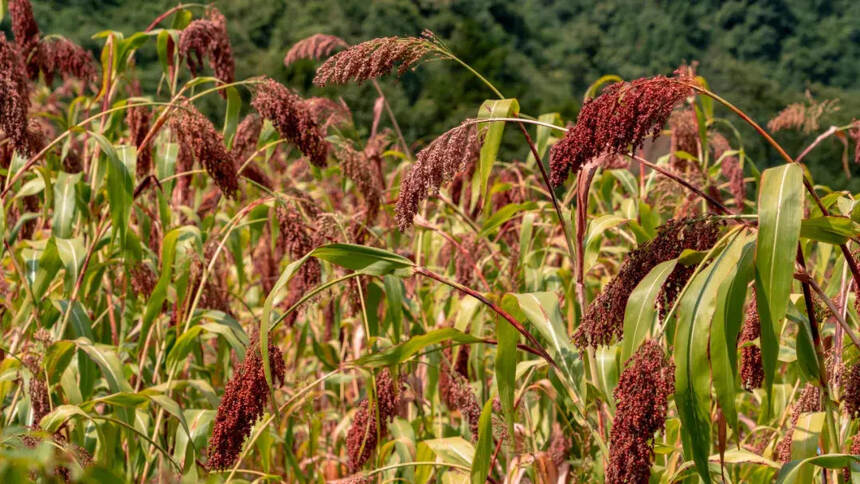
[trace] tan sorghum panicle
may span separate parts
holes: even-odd
[[[226,19],[217,8],[211,7],[207,9],[207,19],[198,19],[191,22],[180,34],[179,47],[179,52],[186,60],[191,71],[195,76],[201,71],[203,57],[208,57],[210,66],[216,78],[224,83],[232,83],[234,79],[235,62],[233,56],[226,25]],[[224,96],[223,91],[219,91]]]
[[[287,66],[301,59],[313,59],[318,60],[327,57],[337,49],[349,47],[347,43],[339,37],[319,33],[303,39],[294,44],[287,53],[283,62]]]
[[[399,64],[397,74],[402,75],[425,56],[435,50],[432,33],[425,31],[421,37],[386,37],[374,39],[349,47],[326,60],[318,69],[313,82],[320,87],[331,84],[344,84],[350,81],[360,82],[377,78],[390,72]]]
[[[564,138],[552,147],[550,164],[552,185],[560,186],[572,171],[575,175],[585,163],[605,153],[624,153],[641,147],[647,136],[657,136],[673,111],[674,107],[692,93],[689,83],[693,81],[688,68],[677,69],[674,77],[659,76],[638,79],[628,83],[619,82],[605,88],[598,97],[588,100],[582,107],[575,126],[569,129]]]
[[[767,125],[768,129],[774,132],[789,129],[800,130],[807,134],[818,130],[822,116],[828,113],[839,110],[837,99],[827,100],[819,102],[814,101],[808,91],[807,93],[807,102],[790,104],[769,121]]]
[[[854,120],[852,126],[849,130],[849,134],[855,143],[854,163],[860,163],[860,121]]]
[[[610,435],[610,454],[605,483],[641,483],[645,484],[649,482],[651,465],[654,454],[654,434],[663,428],[668,407],[668,398],[674,391],[674,366],[664,353],[660,344],[652,340],[646,340],[626,363],[614,392],[616,411]]]
[[[635,249],[625,259],[616,276],[588,306],[580,326],[572,339],[581,348],[607,345],[615,338],[622,338],[623,318],[629,295],[639,282],[658,264],[679,256],[684,249],[705,250],[712,247],[719,235],[719,224],[710,220],[690,219],[669,220],[658,229],[658,234],[654,239]],[[682,281],[676,281],[676,286]]]
[[[209,441],[208,454],[208,465],[210,469],[222,470],[232,466],[238,457],[245,439],[250,433],[253,426],[263,413],[269,394],[269,388],[265,379],[258,337],[256,333],[252,338],[252,344],[247,348],[244,361],[234,372],[226,387],[218,409],[212,435]],[[284,381],[285,365],[280,350],[270,342],[268,346],[272,382],[276,387]]]
[[[481,141],[476,123],[472,120],[467,120],[457,127],[450,130],[437,138],[417,154],[416,161],[408,173],[403,177],[395,209],[397,223],[401,231],[405,231],[411,225],[419,207],[420,202],[437,193],[442,185],[451,181],[459,173],[465,170],[469,163],[479,157]]]
[[[266,79],[262,84],[255,86],[255,91],[251,104],[260,115],[271,121],[281,136],[292,143],[315,165],[321,167],[326,165],[328,150],[328,144],[325,140],[324,134],[313,118],[304,101],[297,95],[281,84],[271,79]]]
[[[211,122],[190,103],[183,103],[171,116],[169,123],[171,129],[176,135],[181,146],[186,145],[197,160],[202,165],[218,187],[227,197],[234,197],[238,188],[238,182],[235,170],[236,164],[232,156],[225,148],[222,135],[214,127]]]

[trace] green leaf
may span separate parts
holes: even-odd
[[[495,361],[495,374],[499,393],[499,397],[510,436],[514,433],[514,395],[516,383],[517,345],[519,338],[519,331],[506,321],[497,321],[495,325],[497,341],[497,347]]]
[[[795,348],[795,353],[798,366],[806,380],[812,382],[818,382],[820,373],[820,366],[812,335],[810,324],[807,315],[802,313],[793,304],[788,306],[788,310],[786,315],[788,319],[796,323],[798,327]]]
[[[506,294],[503,298],[502,303],[505,308],[514,304],[538,331],[550,344],[547,350],[560,367],[565,386],[572,394],[574,402],[582,401],[581,396],[584,392],[580,387],[584,380],[582,362],[577,350],[572,344],[566,330],[561,313],[557,295],[550,292],[539,292],[535,293],[516,293]]]
[[[267,296],[265,301],[259,330],[259,349],[261,353],[265,379],[270,390],[271,396],[274,402],[274,390],[271,376],[270,359],[268,351],[268,345],[270,328],[272,323],[272,310],[276,296],[289,282],[302,266],[309,256],[307,255],[294,261],[287,266],[270,292]]]
[[[559,133],[561,132],[546,126],[537,125],[536,127],[535,146],[540,157],[544,157],[551,138],[554,132]],[[564,123],[559,112],[543,113],[538,117],[538,121],[562,127]],[[535,160],[533,155],[530,151],[527,160],[530,165]]]
[[[90,136],[97,141],[102,150],[107,156],[108,165],[107,174],[107,186],[113,232],[120,242],[120,246],[125,247],[125,237],[131,217],[131,207],[133,200],[133,182],[132,177],[125,165],[120,159],[113,145],[103,135],[90,131]]]
[[[451,437],[449,438],[444,438],[427,440],[423,441],[437,456],[442,462],[470,468],[475,456],[475,450],[472,444],[461,437]]]
[[[52,226],[52,232],[55,237],[68,238],[72,237],[76,212],[76,186],[81,177],[80,173],[73,175],[60,171],[53,186],[54,198]]]
[[[676,367],[675,388],[675,400],[681,422],[681,434],[685,456],[694,460],[700,476],[707,482],[709,472],[707,463],[710,452],[711,421],[710,416],[710,371],[707,351],[711,322],[716,306],[719,287],[728,276],[735,270],[747,239],[743,234],[728,234],[733,239],[718,253],[713,255],[713,262],[694,276],[678,301],[674,355]]]
[[[846,217],[830,216],[820,216],[801,220],[800,237],[837,245],[846,243],[849,239],[858,236],[858,226],[854,221]]]
[[[734,274],[726,279],[718,290],[716,306],[711,327],[710,346],[711,373],[718,402],[727,422],[738,433],[737,411],[735,404],[738,376],[737,361],[737,339],[745,313],[745,303],[748,283],[752,280],[754,273],[754,255],[755,245],[750,237],[746,243]]]
[[[854,464],[860,462],[860,457],[847,454],[827,454],[799,460],[794,460],[783,465],[776,479],[776,484],[803,484],[813,481],[803,479],[809,475],[805,473],[805,468],[812,465],[830,469],[841,469],[849,466],[854,467]]]
[[[227,97],[227,101],[224,124],[223,131],[223,136],[226,146],[232,146],[233,138],[236,132],[240,110],[242,103],[241,98],[237,89],[231,86],[221,92],[226,92]],[[240,162],[244,162],[244,160],[239,160]]]
[[[471,484],[485,484],[490,471],[490,464],[492,453],[494,449],[492,427],[493,401],[489,400],[484,404],[479,421],[478,428],[478,442],[474,457],[472,461],[471,476]]]
[[[310,253],[311,256],[330,262],[336,265],[371,275],[376,275],[380,276],[390,274],[402,276],[408,275],[414,264],[408,259],[389,251],[361,245],[335,243],[319,247]]]
[[[81,238],[67,239],[54,237],[53,240],[60,258],[66,271],[67,277],[70,283],[67,288],[70,293],[74,283],[79,278],[79,273],[86,255],[86,249]]]
[[[479,168],[476,172],[472,182],[470,209],[474,209],[479,200],[487,200],[488,184],[493,165],[499,150],[504,129],[506,123],[501,121],[489,123],[478,123],[478,129],[483,135],[483,141],[480,153]],[[519,113],[519,106],[516,99],[495,99],[484,101],[479,109],[477,119],[483,119],[501,117],[512,117]]]
[[[651,335],[657,320],[657,313],[655,304],[665,282],[674,269],[677,263],[677,258],[661,263],[654,267],[640,282],[630,294],[625,310],[621,356],[622,365],[632,356],[644,340]]]
[[[183,226],[172,230],[165,235],[162,242],[161,259],[161,272],[157,283],[151,294],[144,313],[143,322],[143,334],[148,330],[149,326],[162,311],[162,306],[167,297],[168,289],[172,280],[172,275],[174,260],[176,252],[176,244],[180,241],[196,233],[196,229],[189,226]]]
[[[125,378],[120,360],[113,348],[105,345],[95,345],[87,338],[81,337],[74,340],[79,349],[83,350],[100,369],[107,382],[109,389],[115,393],[127,392],[132,393],[133,389]]]
[[[453,328],[442,328],[434,330],[422,335],[415,336],[402,343],[371,354],[366,355],[357,359],[352,362],[353,366],[360,367],[367,369],[394,366],[407,360],[428,346],[449,340],[459,343],[476,343],[483,342],[483,340],[462,332]]]
[[[537,207],[537,203],[531,201],[523,203],[514,203],[506,205],[493,213],[491,216],[486,219],[480,232],[477,236],[481,237],[485,237],[491,233],[519,212],[524,212],[536,209]]]
[[[760,184],[758,204],[759,224],[755,255],[756,269],[756,296],[761,328],[761,348],[766,390],[769,402],[764,406],[767,414],[770,410],[770,403],[779,350],[779,335],[781,331],[781,322],[785,315],[790,293],[802,217],[802,168],[795,164],[788,164],[763,171]]]

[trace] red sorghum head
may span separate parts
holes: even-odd
[[[40,70],[43,74],[47,84],[51,85],[56,74],[60,74],[64,80],[73,78],[88,82],[96,81],[98,77],[95,61],[91,53],[72,41],[64,38],[42,39],[28,63],[28,68],[31,78],[35,78]]]
[[[650,241],[634,250],[624,261],[617,275],[589,305],[586,310],[581,324],[574,336],[574,341],[579,347],[607,345],[615,338],[622,338],[623,318],[629,295],[639,282],[658,264],[679,256],[684,249],[705,250],[712,247],[719,235],[719,223],[710,220],[692,219],[680,219],[669,221],[658,229],[658,235]],[[676,286],[681,282],[676,280]]]
[[[304,256],[315,248],[314,242],[311,235],[312,229],[307,226],[298,210],[292,207],[278,206],[277,213],[281,238],[280,242],[293,261]],[[310,257],[301,267],[293,282],[301,287],[303,291],[310,290],[319,284],[321,279],[321,267],[317,258]]]
[[[356,81],[360,82],[377,78],[390,72],[399,64],[397,74],[402,75],[429,53],[435,50],[434,43],[435,36],[426,30],[421,37],[387,37],[374,39],[349,47],[326,60],[318,69],[314,81],[315,85],[323,86],[331,84],[344,84],[350,81]]]
[[[238,163],[242,163],[256,151],[259,138],[262,128],[262,119],[257,113],[250,113],[239,123],[232,144],[231,150]]]
[[[610,454],[606,477],[606,483],[626,482],[647,483],[649,479],[654,447],[654,434],[662,429],[664,425],[668,406],[668,398],[674,391],[674,365],[665,355],[660,344],[652,340],[646,340],[626,363],[614,392],[616,404],[616,412],[610,436]]]
[[[397,222],[401,231],[405,231],[412,223],[421,202],[429,196],[436,194],[442,185],[451,181],[459,173],[465,170],[471,161],[478,158],[481,143],[477,125],[473,120],[467,120],[457,127],[450,130],[437,138],[417,154],[416,161],[408,173],[403,177],[395,209]]]
[[[739,213],[743,211],[746,197],[746,188],[744,178],[743,168],[738,157],[733,154],[726,154],[732,149],[726,137],[717,132],[710,132],[709,136],[715,162],[720,161],[721,174],[729,181],[729,190],[735,200],[735,210]]]
[[[8,7],[12,25],[12,30],[16,43],[21,49],[22,54],[28,55],[30,51],[39,41],[40,31],[35,19],[32,8],[29,0],[9,0]]]
[[[323,97],[312,97],[303,101],[304,106],[310,113],[312,118],[321,128],[323,132],[327,131],[330,126],[338,127],[352,123],[352,114],[349,108],[343,100],[335,101],[331,99]]]
[[[463,368],[457,368],[463,365],[468,365],[468,352],[465,352],[462,346],[458,355],[458,359],[453,365],[449,362],[450,350],[447,355],[443,352],[443,357],[440,365],[439,382],[439,391],[441,399],[451,410],[458,410],[468,423],[473,437],[476,441],[478,437],[478,425],[482,409],[472,388],[469,384],[468,377],[459,371]],[[460,357],[466,358],[461,362]]]
[[[642,146],[646,137],[658,135],[671,114],[675,106],[692,92],[688,84],[691,80],[689,69],[680,68],[674,77],[659,76],[638,79],[628,83],[620,82],[606,87],[598,97],[588,100],[583,106],[579,114],[576,125],[569,129],[565,137],[553,146],[550,163],[552,184],[559,187],[571,172],[577,173],[584,164],[604,153],[623,153]]]
[[[393,380],[389,371],[385,368],[376,378],[376,394],[375,407],[371,408],[368,398],[362,401],[353,419],[353,423],[348,432],[346,441],[350,470],[354,472],[363,466],[377,446],[379,437],[386,435],[388,423],[395,416],[400,397],[400,390]]]
[[[190,103],[183,103],[171,116],[169,123],[171,130],[177,135],[180,146],[185,145],[204,168],[224,194],[229,197],[234,197],[238,188],[238,182],[235,170],[236,164],[232,156],[225,148],[222,135],[215,128],[211,122]]]
[[[741,347],[741,356],[739,368],[743,388],[749,391],[755,388],[760,388],[764,378],[761,349],[752,342],[760,337],[760,323],[754,296],[752,302],[748,305],[745,321],[739,336],[738,343]]]
[[[843,379],[844,390],[842,396],[845,412],[853,418],[860,416],[860,363],[855,363],[845,373]]]
[[[30,106],[29,93],[29,87],[24,66],[18,52],[13,45],[7,42],[4,35],[0,32],[0,130],[11,140],[13,148],[20,153],[27,155],[33,154],[31,149],[27,132],[28,124],[28,111]]]
[[[321,167],[326,165],[328,150],[328,144],[325,140],[324,134],[313,118],[304,101],[297,95],[281,84],[271,79],[266,79],[263,83],[255,87],[255,91],[251,104],[263,118],[269,119],[278,131],[282,138],[286,139],[292,143],[315,165]]]
[[[258,336],[253,334],[251,343],[246,352],[245,359],[239,367],[234,370],[234,374],[227,384],[225,391],[218,409],[212,435],[209,441],[208,452],[209,456],[208,465],[210,469],[226,469],[233,465],[238,457],[245,439],[258,419],[262,416],[269,392],[263,369]],[[281,353],[277,347],[270,342],[268,348],[272,381],[273,385],[278,385],[283,382],[285,373],[285,364]]]
[[[141,145],[149,132],[152,113],[150,109],[144,106],[134,106],[126,110],[126,121],[129,131],[129,141],[138,148],[136,173],[139,178],[146,176],[150,171],[152,167],[152,155],[151,148],[148,146],[141,150]]]
[[[340,38],[332,35],[320,34],[319,33],[303,39],[294,44],[287,53],[284,59],[284,64],[288,66],[298,60],[303,59],[313,59],[318,60],[329,56],[333,52],[338,49],[348,47],[348,44]]]
[[[179,52],[186,60],[193,75],[197,75],[202,69],[203,57],[208,57],[210,66],[216,78],[224,83],[233,83],[234,77],[235,63],[226,26],[226,20],[222,13],[214,7],[209,7],[207,11],[207,19],[198,19],[191,22],[180,34],[179,47]]]
[[[685,165],[686,161],[677,154],[680,152],[684,152],[693,156],[697,156],[699,136],[699,132],[698,121],[695,112],[691,107],[683,110],[673,112],[669,118],[669,123],[671,134],[670,162],[673,168],[677,170]]]

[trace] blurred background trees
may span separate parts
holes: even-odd
[[[338,35],[350,43],[387,35],[417,35],[426,27],[445,40],[454,52],[496,83],[506,96],[519,98],[524,111],[534,115],[558,110],[568,120],[577,114],[585,89],[603,74],[616,74],[626,79],[670,72],[681,63],[699,61],[699,71],[715,90],[754,116],[762,125],[790,103],[807,101],[806,91],[817,101],[838,98],[841,109],[823,116],[821,126],[850,123],[852,113],[860,113],[860,2],[849,0],[698,1],[562,0],[230,0],[215,3],[226,15],[237,61],[237,79],[265,73],[307,94],[322,92],[310,84],[316,64],[306,60],[286,69],[281,60],[293,42],[317,32]],[[426,72],[383,81],[384,89],[409,139],[421,144],[473,114],[482,100],[493,96],[474,77],[453,63],[429,63],[418,68]],[[159,14],[177,3],[173,0],[77,0],[33,1],[36,17],[44,32],[60,33],[97,52],[101,40],[90,39],[106,25],[128,34],[142,30]],[[851,182],[842,171],[842,145],[834,138],[807,158],[819,182],[837,188],[860,189],[860,181]],[[343,96],[363,126],[369,125],[375,93],[371,85],[335,88],[329,93]],[[145,86],[156,86],[160,75],[154,47],[137,53],[138,73]],[[776,135],[796,155],[814,136],[785,130]],[[747,146],[753,161],[760,167],[780,161],[761,144]],[[743,140],[758,143],[748,131]],[[2,28],[8,32],[8,18],[3,18]]]

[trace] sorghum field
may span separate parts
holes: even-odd
[[[237,78],[227,19],[214,5],[177,5],[134,32],[94,32],[102,47],[96,55],[61,35],[41,30],[28,0],[2,1],[13,35],[0,37],[0,332],[0,482],[79,482],[519,483],[848,482],[860,479],[860,288],[860,204],[852,193],[817,184],[804,160],[824,148],[842,154],[831,161],[850,178],[860,160],[860,122],[829,126],[821,120],[839,101],[807,99],[761,120],[711,89],[694,61],[649,78],[594,78],[575,119],[535,111],[508,97],[433,31],[350,43],[323,32],[283,47],[284,64],[315,62],[317,86],[364,85],[375,102],[364,126],[340,97],[313,97],[272,77]],[[474,115],[427,140],[408,140],[384,91],[403,74],[419,76],[429,63],[449,63],[479,80],[487,101],[469,108]],[[157,84],[140,83],[135,59],[142,51],[157,57],[162,76]],[[799,153],[784,149],[778,139],[785,132],[803,132],[809,139]],[[744,146],[764,146],[774,159],[752,159]]]

